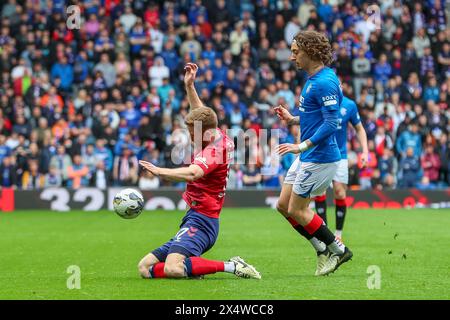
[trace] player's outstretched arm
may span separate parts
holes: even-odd
[[[204,172],[202,168],[195,164],[190,165],[189,167],[185,167],[172,169],[156,167],[152,163],[140,160],[139,163],[146,171],[156,176],[159,176],[164,179],[178,182],[182,181],[187,182],[192,182],[204,176]]]
[[[187,63],[184,68],[185,72],[184,81],[187,94],[188,101],[191,109],[193,109],[204,106],[197,93],[194,85],[197,71],[198,71],[198,67],[196,64],[192,63]]]

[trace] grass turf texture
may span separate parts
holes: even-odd
[[[220,234],[216,246],[203,257],[222,260],[238,254],[262,272],[263,280],[249,280],[222,273],[207,276],[202,280],[144,280],[139,277],[136,266],[141,257],[174,235],[184,213],[163,211],[145,212],[135,220],[123,220],[111,212],[47,212],[43,211],[0,213],[0,299],[450,299],[450,282],[448,245],[450,241],[450,210],[349,210],[344,231],[344,241],[353,249],[354,259],[329,277],[314,277],[316,257],[309,243],[299,236],[279,214],[269,209],[225,209],[222,214]],[[70,275],[66,271],[71,264],[81,268],[81,289],[68,290],[65,283]],[[367,286],[367,267],[377,265],[381,271],[381,289],[369,290]],[[334,209],[329,207],[329,220],[334,228]]]

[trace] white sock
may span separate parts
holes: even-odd
[[[314,237],[310,239],[309,240],[309,241],[317,252],[322,252],[326,250],[326,244]]]
[[[337,239],[335,237],[335,239],[332,243],[328,245],[329,250],[333,253],[338,254],[343,254],[345,250],[345,245]]]
[[[233,273],[235,272],[235,263],[233,262],[224,262],[224,272]]]
[[[336,228],[335,235],[337,237],[342,238],[342,230],[337,230]]]

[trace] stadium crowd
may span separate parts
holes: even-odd
[[[369,6],[367,1],[319,0],[229,0],[127,1],[107,0],[53,1],[37,0],[21,1],[2,1],[0,29],[0,186],[27,189],[61,186],[76,188],[83,186],[135,185],[145,190],[174,185],[155,178],[144,177],[139,169],[138,159],[144,159],[160,166],[172,167],[180,164],[173,158],[174,148],[188,148],[190,143],[182,121],[189,108],[183,88],[183,68],[186,62],[196,62],[200,68],[196,84],[201,99],[216,111],[221,129],[228,129],[236,138],[241,130],[279,129],[281,143],[298,141],[299,129],[278,120],[272,106],[285,103],[294,115],[306,75],[289,62],[291,40],[299,29],[315,29],[328,34],[335,52],[334,68],[342,81],[344,93],[356,101],[368,136],[370,153],[368,167],[362,168],[359,159],[360,146],[353,131],[348,132],[350,183],[354,188],[374,188],[383,189],[407,187],[432,188],[450,185],[450,153],[450,3],[438,0],[411,1],[401,0],[372,1],[380,7]],[[270,150],[279,142],[272,137],[267,147],[256,152],[256,164],[248,160],[255,149],[250,138],[245,140],[244,161],[231,167],[228,188],[279,187],[284,174],[294,158],[288,155],[275,164]],[[81,21],[66,13],[66,6],[77,5],[81,13]],[[68,28],[69,19],[76,26]]]

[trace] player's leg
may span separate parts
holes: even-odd
[[[320,217],[309,208],[310,198],[324,193],[330,184],[337,167],[337,163],[325,164],[303,163],[294,185],[289,205],[289,213],[297,222],[301,224],[310,235],[325,243],[332,254],[324,267],[319,274],[327,274],[337,269],[343,263],[349,260],[352,255],[351,251],[342,244],[333,234],[328,228]]]
[[[341,182],[333,181],[333,186],[335,203],[336,209],[335,208],[336,214],[336,229],[335,234],[341,241],[342,237],[342,232],[344,225],[345,218],[347,209],[346,200],[346,193],[347,185]]]
[[[346,213],[346,192],[349,179],[348,159],[343,159],[339,161],[337,170],[334,178],[333,179],[333,187],[336,217],[336,230],[335,235],[341,240],[342,236],[342,232]]]
[[[326,249],[326,245],[325,244],[309,234],[300,223],[299,223],[293,218],[289,216],[288,210],[289,206],[289,202],[292,192],[292,185],[284,184],[281,191],[279,200],[277,204],[277,209],[288,221],[295,230],[301,235],[309,241],[316,251],[318,255],[325,253]]]
[[[314,198],[316,213],[321,217],[325,224],[327,224],[327,214],[326,193],[323,194]]]
[[[298,157],[293,163],[287,173],[280,193],[279,199],[277,203],[277,208],[278,212],[282,214],[288,221],[291,225],[297,232],[308,240],[314,248],[319,256],[326,254],[326,247],[324,243],[313,237],[294,219],[290,217],[288,211],[290,198],[292,193],[292,187],[295,182],[296,177],[301,165]]]
[[[248,278],[260,278],[260,275],[253,266],[246,263],[241,258],[237,257],[232,258],[228,261],[209,260],[201,257],[201,255],[209,250],[214,244],[218,235],[218,219],[209,218],[193,211],[190,211],[170,245],[165,263],[161,262],[156,264],[150,268],[150,276],[154,278],[161,278],[168,277],[172,278],[195,277],[222,272],[232,273],[238,276]]]
[[[150,253],[143,257],[138,264],[138,269],[141,276],[146,279],[152,278],[152,273],[156,265],[160,264],[161,262],[163,266],[166,259],[173,241],[173,238],[158,248],[154,250]],[[156,269],[160,270],[161,266]]]

